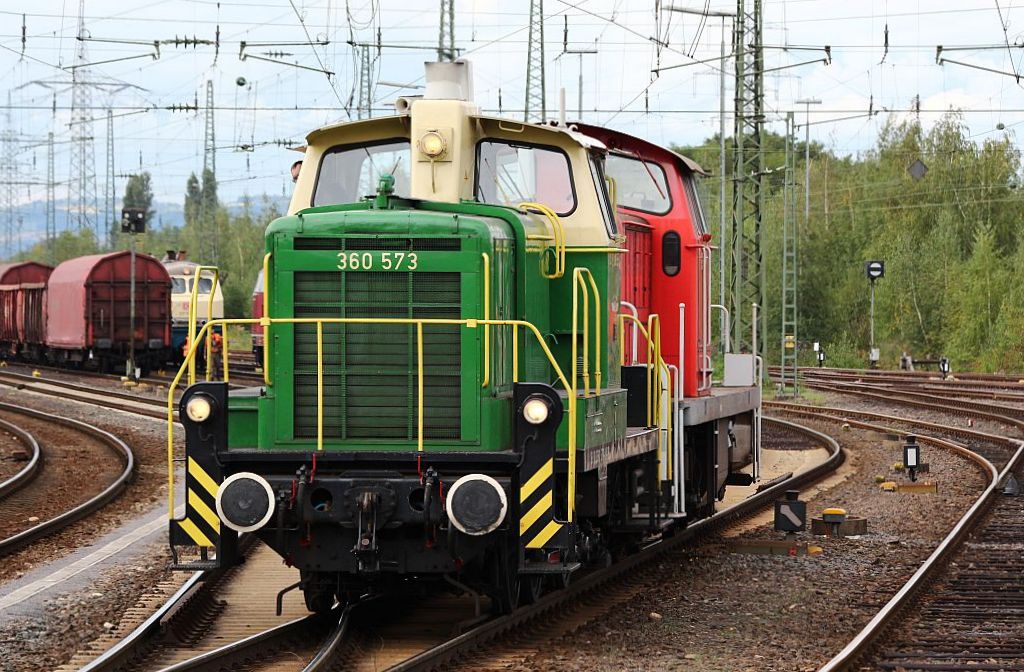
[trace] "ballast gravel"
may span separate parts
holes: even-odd
[[[822,547],[819,556],[760,555],[734,552],[735,538],[720,536],[698,546],[671,553],[661,560],[638,598],[625,604],[610,604],[603,617],[541,648],[522,665],[508,669],[652,670],[686,670],[692,672],[781,671],[816,670],[850,640],[907,579],[984,488],[982,474],[971,462],[945,451],[928,449],[925,458],[930,467],[929,479],[939,482],[939,494],[882,493],[875,476],[900,478],[891,467],[901,459],[897,443],[885,443],[882,435],[862,430],[839,428],[839,424],[793,419],[836,437],[848,452],[853,470],[847,478],[808,501],[808,516],[819,515],[824,508],[839,507],[868,519],[868,534],[858,538],[827,538],[799,532],[795,540]],[[739,535],[738,540],[750,542],[784,539],[767,524]]]

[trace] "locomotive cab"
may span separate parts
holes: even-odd
[[[267,311],[257,320],[214,320],[204,331],[231,322],[259,324],[263,331],[264,386],[229,392],[224,383],[194,383],[182,395],[178,410],[186,431],[185,515],[170,522],[171,543],[178,566],[191,568],[234,562],[237,534],[253,533],[299,570],[308,608],[321,611],[350,596],[417,582],[462,585],[488,594],[499,612],[539,596],[546,586],[566,581],[584,563],[605,561],[692,514],[681,497],[683,445],[672,438],[672,378],[663,355],[656,314],[641,325],[647,359],[625,363],[620,346],[627,322],[619,306],[625,243],[605,172],[606,147],[600,140],[562,125],[540,125],[482,116],[471,102],[469,64],[428,63],[425,96],[400,100],[395,116],[328,126],[309,134],[303,165],[287,215],[267,227],[262,290]]]

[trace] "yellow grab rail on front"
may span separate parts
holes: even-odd
[[[524,202],[517,205],[518,209],[527,211],[536,210],[545,216],[551,224],[555,250],[555,269],[549,274],[543,267],[543,261],[541,272],[547,279],[554,279],[562,277],[565,271],[566,251],[566,240],[563,226],[557,214],[546,205],[536,202]]]
[[[532,333],[566,393],[568,402],[568,432],[567,522],[573,522],[574,516],[577,432],[576,428],[577,390],[574,377],[570,380],[565,375],[537,327],[531,323],[523,320],[497,320],[422,318],[265,318],[249,318],[220,319],[207,321],[190,345],[184,361],[168,388],[167,409],[168,430],[167,439],[168,485],[168,509],[170,518],[174,518],[174,393],[190,366],[194,366],[198,340],[206,337],[218,325],[224,330],[229,326],[262,324],[265,330],[272,324],[317,324],[317,368],[318,372],[317,395],[317,450],[323,450],[323,362],[322,337],[324,324],[394,324],[416,326],[417,336],[417,388],[418,392],[417,425],[417,451],[424,451],[424,376],[423,327],[431,325],[458,325],[468,328],[503,326],[512,327],[515,335],[519,326]]]

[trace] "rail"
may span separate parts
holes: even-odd
[[[825,461],[805,471],[798,473],[707,518],[691,522],[656,544],[652,544],[606,568],[593,571],[572,582],[568,587],[545,595],[535,602],[517,609],[510,614],[489,620],[439,645],[417,654],[390,668],[391,672],[426,672],[451,666],[462,656],[485,647],[501,637],[515,637],[517,632],[530,628],[544,631],[547,617],[558,623],[574,602],[588,599],[624,577],[632,576],[669,552],[690,541],[723,529],[760,511],[782,496],[786,490],[803,488],[837,469],[843,463],[844,455],[838,443],[831,437],[797,424],[773,418],[765,418],[768,422],[808,437],[827,447],[830,455]]]
[[[174,410],[175,392],[186,372],[193,366],[199,343],[208,338],[213,329],[220,327],[223,331],[232,325],[250,325],[259,323],[265,326],[308,324],[317,325],[317,426],[316,451],[323,451],[323,324],[407,325],[416,327],[417,357],[417,452],[423,452],[425,448],[423,432],[425,410],[423,390],[424,379],[423,331],[425,326],[456,325],[471,329],[499,326],[511,327],[515,330],[522,327],[532,334],[567,395],[568,403],[568,451],[569,466],[567,496],[568,522],[572,522],[574,509],[576,444],[576,405],[577,391],[575,374],[571,381],[565,375],[537,327],[529,322],[521,320],[412,318],[248,318],[217,319],[208,321],[190,343],[186,358],[168,387],[166,412],[168,424],[167,439],[168,489],[168,505],[169,517],[174,518]],[[229,352],[225,341],[224,362],[228,360]],[[484,361],[485,370],[490,368],[490,361]],[[573,358],[573,375],[577,363]]]
[[[0,420],[0,428],[13,436],[27,449],[31,451],[31,455],[24,467],[8,479],[0,483],[0,499],[20,489],[33,480],[42,464],[42,452],[39,444],[32,435],[16,425],[5,420]]]
[[[560,278],[565,274],[566,258],[566,246],[564,229],[558,215],[546,205],[535,202],[524,202],[517,205],[518,209],[526,211],[534,210],[542,214],[551,225],[554,244],[554,268],[550,273],[542,267],[541,272],[544,277],[550,279]]]
[[[660,424],[660,413],[652,400],[660,396],[659,392],[662,383],[659,379],[661,375],[660,371],[655,372],[655,361],[661,368],[666,366],[661,354],[660,327],[660,317],[656,314],[649,315],[646,327],[641,320],[631,315],[619,313],[619,325],[620,341],[625,331],[625,324],[627,320],[634,324],[637,331],[644,336],[647,346],[647,360],[644,364],[647,368],[647,424],[652,427]],[[625,366],[625,350],[620,348],[620,365]]]
[[[584,267],[573,268],[573,297],[572,318],[573,322],[572,339],[573,379],[576,380],[577,345],[579,317],[578,318],[579,299],[582,295],[583,305],[583,347],[582,376],[584,384],[584,395],[589,397],[590,391],[589,318],[590,292],[593,291],[594,311],[594,345],[595,395],[600,395],[602,375],[601,358],[601,338],[600,295],[596,283],[590,270]],[[588,283],[584,282],[584,275],[589,281],[589,290]]]
[[[486,253],[481,253],[483,273],[483,312],[485,321],[490,318],[490,285],[491,281],[490,270],[490,256]],[[488,387],[490,380],[490,327],[484,328],[484,360],[487,364],[484,368],[483,375],[482,388]]]
[[[633,323],[632,328],[631,339],[631,356],[630,363],[631,365],[636,363],[638,359],[637,325]],[[635,305],[628,301],[620,300],[619,306],[630,311],[633,317],[639,320],[639,312]],[[623,349],[625,344],[623,339]],[[623,358],[623,364],[626,362]]]
[[[731,329],[730,314],[728,308],[721,304],[713,304],[709,307],[712,309],[717,309],[722,312],[723,322],[722,332],[720,336],[724,353],[731,353]]]
[[[640,319],[629,314],[619,313],[620,342],[624,342],[624,336],[627,319],[633,324],[634,334],[641,333],[647,344],[647,355],[645,364],[647,377],[646,387],[647,391],[646,421],[648,427],[657,427],[666,433],[667,438],[673,436],[674,417],[677,405],[682,398],[682,384],[678,367],[674,389],[670,368],[662,357],[660,333],[660,317],[656,314],[649,314],[646,327]],[[678,441],[666,443],[665,472],[669,481],[674,481],[675,466],[682,454],[674,456],[676,445],[681,445]],[[620,350],[620,365],[625,366],[625,348]],[[668,413],[662,414],[666,394]],[[659,473],[660,471],[661,451],[659,451]]]
[[[799,415],[820,417],[824,416],[873,431],[894,431],[891,427],[853,420],[851,415],[877,420],[898,421],[934,430],[1000,442],[1016,449],[1002,469],[998,470],[986,457],[957,443],[936,437],[918,435],[919,442],[945,447],[975,462],[988,477],[986,488],[929,556],[901,588],[842,650],[820,668],[818,672],[834,672],[857,669],[862,658],[870,652],[879,639],[895,622],[925,586],[930,582],[952,557],[962,542],[983,518],[995,498],[1000,485],[1020,464],[1024,455],[1024,441],[961,428],[951,429],[941,424],[868,412],[776,402],[767,402],[770,407]],[[908,432],[896,429],[901,435]]]
[[[0,410],[20,414],[50,423],[58,424],[91,436],[107,446],[121,458],[124,465],[121,473],[101,491],[87,500],[57,515],[9,537],[0,540],[0,556],[8,554],[14,550],[61,529],[95,512],[120,495],[127,486],[134,473],[135,463],[133,451],[126,443],[112,434],[97,427],[75,419],[59,416],[12,404],[0,403]]]
[[[213,277],[207,312],[207,322],[213,320],[213,313],[215,297],[219,286],[219,269],[214,266],[198,266],[195,271],[189,304],[188,341],[190,348],[196,337],[196,329],[198,317],[198,302],[200,281],[204,273],[212,273]],[[213,367],[212,349],[213,345],[212,339],[206,339],[206,380],[211,380]],[[189,368],[189,384],[194,384],[196,375],[194,357]],[[225,382],[229,381],[228,361],[226,355],[223,358],[223,378]],[[228,346],[228,334],[225,329],[221,335],[225,354]]]

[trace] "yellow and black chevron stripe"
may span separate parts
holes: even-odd
[[[216,512],[216,495],[220,484],[190,455],[187,461],[186,486],[186,506],[184,519],[175,522],[179,527],[197,546],[208,547],[217,547],[220,535],[220,522]]]
[[[520,488],[520,541],[526,549],[543,549],[563,529],[564,525],[556,521],[554,515],[554,479],[553,475],[554,459],[549,457],[533,474],[522,474],[526,479]]]

